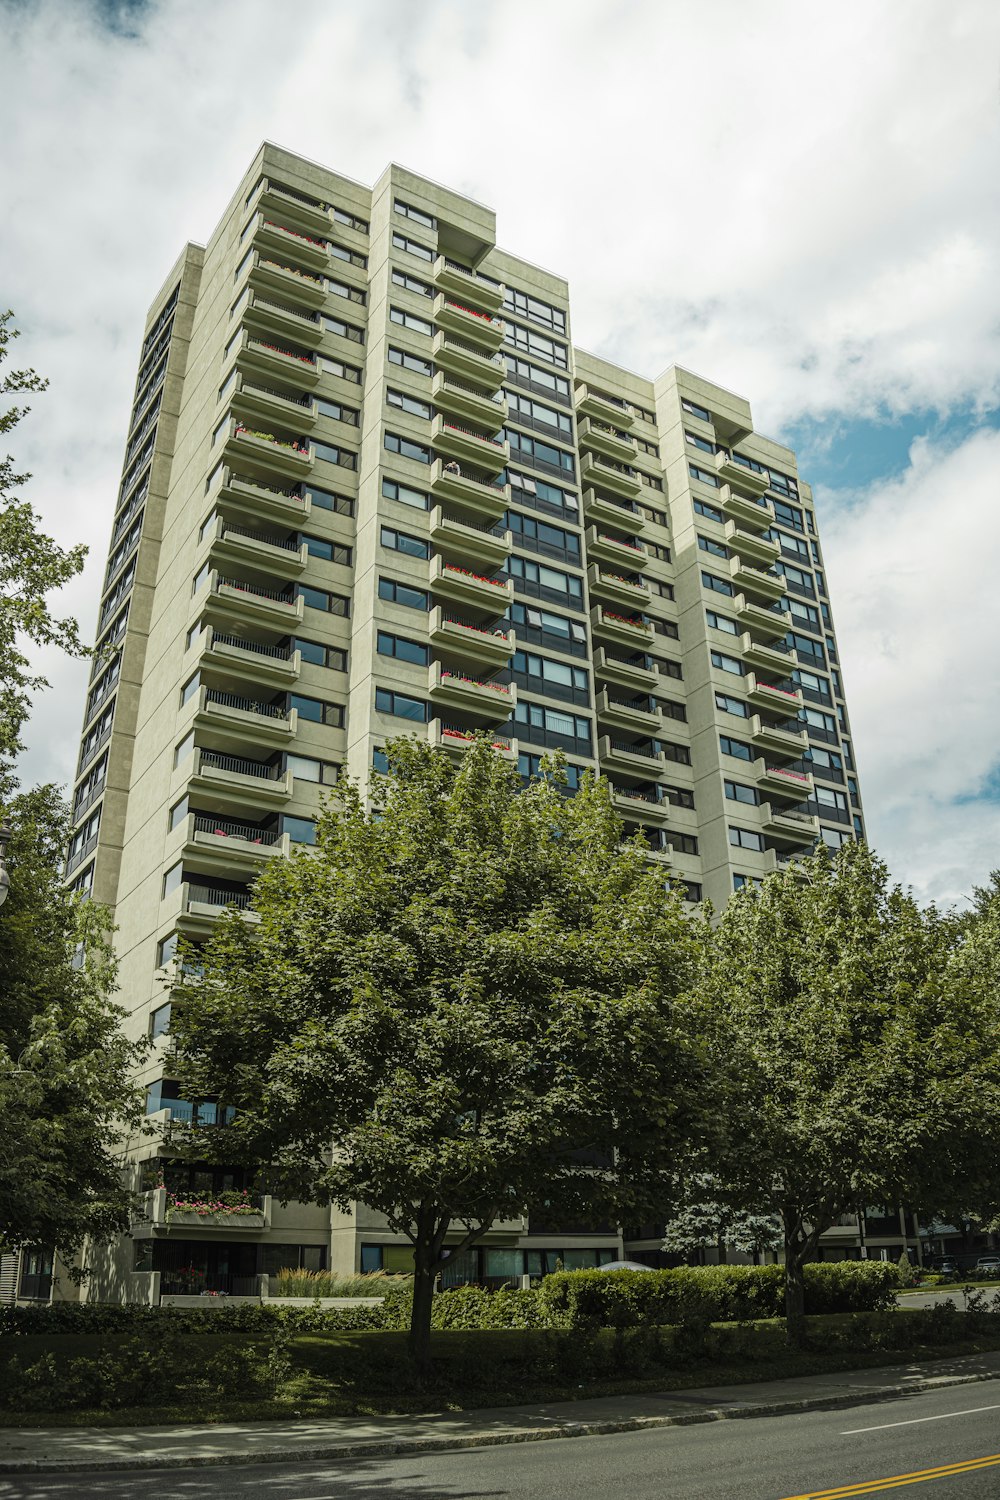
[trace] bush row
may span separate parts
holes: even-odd
[[[744,1321],[783,1315],[785,1275],[783,1266],[719,1266],[644,1272],[575,1271],[552,1274],[534,1289],[459,1287],[434,1297],[433,1327],[443,1329],[619,1328]],[[0,1307],[0,1335],[48,1333],[133,1333],[173,1321],[187,1333],[266,1332],[280,1325],[294,1332],[407,1328],[409,1322],[411,1290],[406,1282],[388,1289],[381,1306],[322,1309],[305,1298],[300,1308],[273,1308],[251,1305],[187,1310],[93,1304],[62,1304],[39,1308]],[[891,1263],[842,1261],[810,1264],[805,1268],[806,1314],[869,1312],[892,1308],[900,1275]]]

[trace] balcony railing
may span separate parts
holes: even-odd
[[[478,441],[491,444],[500,448],[506,447],[501,440],[489,436],[475,429],[452,422],[442,422],[443,431],[455,432],[473,438]]]
[[[444,303],[446,307],[459,311],[481,320],[495,329],[503,329],[505,320],[472,308],[451,298],[446,298]]]
[[[500,366],[506,366],[505,358],[501,353],[493,354],[487,354],[478,346],[467,341],[448,335],[444,341],[446,347],[458,349]]]
[[[500,406],[504,405],[505,399],[503,392],[492,393],[486,392],[471,384],[458,379],[450,377],[444,381],[443,389],[464,392],[479,399]]]
[[[511,693],[510,685],[493,680],[480,679],[463,673],[448,669],[442,669],[440,674],[442,685],[449,683],[467,684],[474,687],[488,689],[509,698]]]
[[[262,830],[251,825],[245,825],[223,819],[218,819],[195,814],[194,823],[195,832],[201,832],[223,837],[237,838],[249,842],[266,846],[272,846],[280,842],[281,836],[278,832]]]
[[[284,486],[266,482],[231,471],[229,477],[229,484],[237,483],[249,489],[267,494],[273,494],[286,499],[295,499],[300,501],[304,498],[298,485]]]
[[[301,353],[273,343],[267,340],[250,336],[247,340],[248,347],[259,348],[314,368],[316,364],[316,359],[314,355]]]
[[[299,549],[299,543],[297,539],[291,539],[275,534],[260,532],[252,528],[231,523],[226,521],[223,526],[224,535],[230,534],[247,537],[259,543],[297,553]]]
[[[503,638],[507,641],[510,637],[510,631],[499,624],[492,626],[487,626],[473,622],[457,614],[451,613],[442,613],[442,621],[486,636]]]
[[[283,390],[244,379],[240,388],[241,392],[254,392],[275,398],[307,408],[311,407],[311,398],[307,395]]]
[[[647,745],[635,744],[611,738],[609,742],[612,750],[655,760],[659,758],[659,753],[654,747]]]
[[[309,456],[310,450],[308,442],[301,438],[283,439],[278,437],[274,434],[250,428],[243,424],[237,424],[234,429],[233,436],[238,437],[242,436],[266,443],[276,448]]]
[[[205,703],[211,703],[244,711],[275,719],[287,720],[288,712],[282,707],[216,689],[208,688],[205,694]]]
[[[212,632],[211,645],[227,645],[279,660],[290,660],[294,653],[291,647],[274,646],[249,640],[242,637]]]
[[[465,742],[471,742],[475,737],[475,732],[466,728],[441,721],[441,732],[444,737]],[[491,733],[489,737],[491,745],[495,748],[501,748],[509,751],[512,747],[512,742],[507,736]]]
[[[249,594],[260,598],[269,599],[290,606],[294,605],[295,599],[294,593],[288,589],[280,590],[239,580],[219,576],[216,586],[216,592],[225,587]]]
[[[265,780],[278,780],[281,774],[277,767],[269,766],[256,761],[204,749],[200,751],[201,765]]]
[[[250,892],[234,892],[203,885],[189,884],[188,893],[190,901],[221,908],[232,904],[242,910],[252,909],[253,898]]]
[[[318,314],[310,310],[306,310],[298,306],[284,303],[275,299],[263,296],[258,292],[254,294],[253,303],[254,307],[269,308],[284,314],[289,314],[297,318],[315,323],[319,322]]]

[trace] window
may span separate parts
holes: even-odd
[[[580,540],[578,534],[522,515],[514,510],[505,515],[505,524],[514,534],[515,544],[578,564],[580,557]]]
[[[349,616],[349,600],[345,597],[331,594],[326,591],[298,583],[296,587],[296,596],[302,598],[306,606],[345,617]]]
[[[829,848],[839,849],[853,840],[854,835],[846,831],[821,826],[820,834],[823,841]]]
[[[831,788],[816,786],[814,790],[814,799],[821,809],[833,809],[846,815],[848,811],[848,803],[846,794]]]
[[[511,661],[511,669],[516,681],[530,691],[566,699],[586,706],[590,704],[589,675],[585,669],[560,662],[532,653],[517,649]]]
[[[173,830],[187,818],[189,810],[189,800],[186,796],[172,807],[169,814],[168,823],[169,830]]]
[[[342,566],[352,567],[352,548],[325,539],[303,534],[300,539],[306,546],[308,555],[332,562]]]
[[[508,395],[508,406],[511,419],[529,424],[540,424],[553,427],[565,434],[568,440],[572,439],[572,419],[568,413],[561,412],[538,401],[511,391]]]
[[[518,637],[530,643],[546,645],[573,655],[583,656],[586,652],[586,631],[583,625],[551,612],[516,602],[511,605],[507,616],[516,629]]]
[[[380,577],[378,591],[380,599],[400,605],[425,611],[429,610],[429,594],[425,591],[391,579]]]
[[[695,465],[689,465],[689,472],[692,478],[715,489],[719,487],[719,481],[717,476]]]
[[[687,399],[682,398],[681,403],[682,409],[687,413],[707,423],[711,422],[711,415],[709,411],[701,406],[694,403]]]
[[[164,898],[180,887],[183,880],[183,862],[178,862],[164,874],[162,886],[162,894]]]
[[[805,627],[819,633],[820,629],[820,617],[816,607],[796,598],[790,598],[786,601],[786,606],[796,621]]]
[[[754,787],[726,779],[724,783],[725,795],[727,799],[751,805],[759,805],[759,795]]]
[[[745,888],[753,888],[760,887],[763,883],[762,877],[755,877],[743,874],[734,873],[733,878],[733,888],[735,892]]]
[[[562,369],[568,368],[568,356],[566,346],[558,342],[511,321],[507,321],[505,327],[504,343],[518,351],[544,359]]]
[[[522,751],[518,757],[518,772],[523,780],[539,779],[544,776],[541,765],[542,757]],[[564,767],[566,777],[565,788],[568,793],[575,794],[582,783],[587,768],[567,762]]]
[[[709,454],[714,455],[716,450],[714,442],[690,431],[685,431],[685,438],[687,443],[696,448]]]
[[[426,722],[428,715],[428,703],[397,692],[382,688],[376,688],[375,707],[377,712],[420,722]]]
[[[573,521],[579,521],[579,501],[576,495],[540,478],[524,475],[514,470],[508,470],[508,480],[517,502],[541,511],[559,515]]]
[[[741,700],[720,692],[715,692],[715,706],[721,711],[739,717],[746,718],[750,717],[750,711],[746,703]]]
[[[773,499],[772,503],[776,518],[780,521],[798,531],[803,531],[803,512],[797,508],[789,505],[778,499]]]
[[[806,655],[816,660],[820,666],[825,666],[825,655],[822,643],[814,640],[792,631],[785,638],[786,644],[800,655]]]
[[[766,847],[764,837],[756,831],[730,826],[728,831],[730,844],[736,847],[755,850],[762,853]]]
[[[310,500],[313,507],[350,517],[355,515],[355,503],[353,499],[328,492],[311,484],[303,484],[302,489],[302,496]]]
[[[551,329],[562,333],[566,333],[566,316],[563,311],[527,293],[508,286],[505,291],[503,306],[504,310],[521,318],[541,324]]]
[[[712,650],[710,656],[712,666],[720,670],[736,675],[743,675],[744,669],[742,662],[726,654]]]
[[[394,433],[386,432],[384,436],[384,446],[386,450],[422,463],[429,464],[432,456],[429,448],[410,439]]]
[[[381,491],[383,496],[415,509],[426,511],[430,509],[430,497],[425,493],[383,477]]]
[[[154,1040],[158,1037],[167,1033],[169,1028],[171,1006],[169,1002],[156,1008],[151,1014],[149,1020],[149,1039]]]
[[[570,386],[567,380],[515,356],[507,354],[506,359],[508,375],[511,380],[532,387],[539,387],[568,402],[570,398]]]
[[[330,205],[330,210],[335,221],[353,229],[366,236],[370,230],[368,222],[335,205]]]
[[[396,530],[382,525],[380,533],[380,542],[383,547],[426,560],[430,554],[430,548],[427,542],[417,537]]]
[[[364,330],[333,316],[324,314],[322,320],[325,331],[359,344],[364,344]]]
[[[333,704],[298,694],[288,694],[288,708],[296,711],[300,719],[320,723],[333,727],[343,727],[345,719],[345,711],[343,705]]]
[[[283,815],[281,821],[281,832],[288,835],[291,842],[313,846],[316,842],[316,824],[314,820],[295,816]]]
[[[425,282],[398,269],[394,268],[391,277],[392,283],[415,294],[429,297],[433,295],[433,289]]]
[[[320,371],[348,381],[359,385],[361,378],[361,370],[357,367],[350,365],[326,355],[316,355],[317,366]]]
[[[430,419],[432,412],[430,404],[403,391],[389,388],[386,393],[387,404],[425,419]]]
[[[724,545],[704,535],[698,534],[697,541],[699,549],[721,558],[728,558],[729,555],[728,548]]]
[[[293,638],[291,642],[291,650],[300,652],[303,661],[341,672],[346,672],[348,657],[345,649],[325,645],[305,638]]]
[[[319,414],[333,420],[337,420],[353,426],[358,426],[359,413],[357,409],[324,398],[316,398],[316,407]]]
[[[791,676],[792,680],[798,683],[804,691],[811,692],[824,701],[832,701],[832,697],[829,680],[816,674],[799,667],[792,671]]]
[[[339,769],[336,765],[309,757],[290,754],[284,757],[283,769],[292,773],[294,779],[330,785],[337,783]]]
[[[192,729],[176,747],[173,760],[174,768],[180,766],[187,756],[193,752],[194,748],[194,733]]]
[[[564,711],[549,708],[542,705],[522,701],[517,704],[513,717],[513,722],[524,727],[524,738],[551,747],[565,747],[588,753],[591,746],[591,721],[587,718]]]
[[[814,597],[816,592],[812,576],[798,568],[779,560],[774,563],[774,571],[787,579],[789,587]]]
[[[659,748],[665,760],[680,764],[691,765],[691,755],[689,747],[668,741],[659,741]]]
[[[705,518],[721,524],[724,518],[722,511],[700,499],[695,498],[693,502],[693,508],[695,513]]]
[[[573,454],[541,440],[513,430],[504,429],[504,435],[510,444],[511,452],[519,454],[522,461],[549,466],[575,478],[575,463]]]
[[[810,707],[804,707],[799,711],[798,718],[812,730],[827,736],[835,743],[837,739],[836,730],[836,722],[832,716]]]
[[[176,955],[178,940],[178,934],[174,932],[157,944],[156,967],[163,967],[172,962]]]
[[[799,558],[808,565],[810,561],[809,545],[804,539],[793,537],[775,528],[771,528],[768,535],[772,541],[778,542],[784,554]]]
[[[671,830],[668,836],[669,841],[675,852],[694,856],[698,855],[699,850],[698,841],[696,837]]]
[[[389,362],[424,376],[430,376],[434,373],[432,363],[400,348],[390,347],[388,351],[388,358]]]
[[[836,773],[843,773],[843,758],[835,752],[819,747],[812,747],[809,752],[808,757],[814,768],[818,767],[822,770],[832,771]]]
[[[328,293],[347,299],[361,305],[366,303],[367,297],[365,292],[330,278],[326,278],[325,285]]]
[[[397,307],[390,307],[390,321],[406,328],[429,336],[434,332],[431,322],[405,310]]]
[[[563,603],[570,608],[582,608],[583,587],[580,578],[518,556],[512,556],[508,561],[507,570],[518,592],[527,593],[559,603]]]
[[[377,631],[377,653],[383,655],[425,667],[430,661],[430,650],[428,646],[387,632]]]
[[[394,212],[432,230],[437,231],[437,219],[431,215],[402,200],[396,199],[394,203]]]
[[[720,736],[720,748],[722,753],[748,762],[754,760],[754,752],[749,744],[727,736]]]
[[[701,583],[705,588],[730,597],[734,597],[735,591],[733,586],[729,581],[707,572],[701,571]]]
[[[706,620],[709,627],[736,637],[740,633],[740,629],[736,621],[727,616],[722,615],[712,610],[706,609]]]
[[[200,686],[200,673],[195,672],[183,686],[181,692],[181,706],[185,705],[198,691]]]
[[[328,253],[334,258],[362,269],[366,269],[368,264],[367,258],[334,241],[327,241]]]
[[[427,262],[432,262],[437,258],[435,250],[398,232],[393,232],[392,239],[392,246]]]
[[[312,445],[315,458],[348,469],[355,470],[357,466],[357,454],[353,451],[313,439]]]

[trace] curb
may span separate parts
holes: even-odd
[[[945,1387],[974,1384],[999,1379],[996,1371],[965,1375],[930,1377],[903,1385],[883,1387],[872,1391],[725,1407],[667,1415],[562,1423],[547,1427],[514,1428],[504,1431],[451,1436],[337,1442],[303,1448],[206,1455],[155,1455],[85,1460],[0,1460],[0,1475],[131,1471],[332,1461],[364,1457],[388,1457],[614,1434],[663,1428],[699,1425],[726,1420],[742,1420],[818,1410],[828,1410],[870,1404]]]

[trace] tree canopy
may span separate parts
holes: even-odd
[[[622,1221],[669,1202],[679,1179],[706,1157],[717,1124],[706,1023],[695,995],[705,933],[637,844],[626,844],[605,782],[587,778],[574,798],[562,794],[556,771],[521,791],[516,775],[481,737],[455,767],[447,755],[409,738],[389,745],[390,775],[374,779],[368,806],[353,785],[343,784],[320,818],[317,847],[270,864],[255,887],[255,924],[230,911],[175,992],[175,1031],[186,1089],[236,1106],[233,1126],[215,1132],[216,1153],[268,1165],[286,1194],[344,1205],[363,1200],[414,1245],[416,1280],[411,1343],[418,1360],[426,1356],[430,1289],[447,1256],[479,1240],[497,1222],[534,1214],[557,1220]]]

